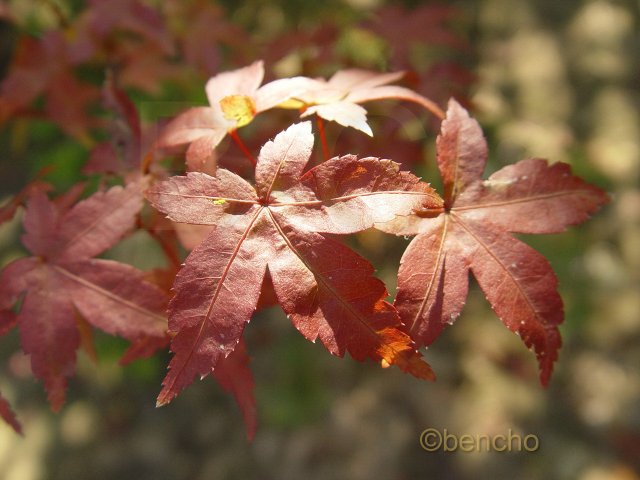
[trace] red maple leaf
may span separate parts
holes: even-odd
[[[404,253],[398,275],[398,292],[395,303],[408,332],[418,345],[428,345],[434,341],[446,324],[451,324],[459,315],[467,297],[469,269],[473,273],[493,309],[508,328],[519,335],[527,346],[535,351],[539,363],[541,383],[547,384],[561,344],[558,326],[563,320],[563,305],[557,290],[557,279],[546,258],[508,233],[550,233],[563,231],[567,226],[582,222],[609,199],[603,191],[571,175],[569,166],[561,163],[550,164],[540,159],[527,159],[504,168],[483,181],[482,176],[487,158],[487,146],[480,127],[457,102],[452,99],[437,142],[437,161],[444,184],[444,208],[419,210],[412,216],[400,218],[380,227],[384,231],[407,235],[417,235]]]
[[[16,323],[20,331],[22,350],[31,356],[31,364],[34,374],[44,382],[52,408],[58,411],[64,402],[67,380],[75,371],[76,350],[80,345],[84,321],[108,333],[119,335],[133,342],[133,350],[154,340],[160,346],[166,330],[165,308],[167,296],[161,289],[144,280],[144,273],[130,266],[113,261],[91,258],[112,246],[132,228],[143,201],[140,183],[131,183],[126,188],[114,187],[105,192],[98,192],[63,213],[42,191],[36,191],[28,202],[23,222],[26,233],[23,237],[23,243],[34,256],[19,259],[7,265],[0,273],[0,309],[8,329]],[[11,309],[19,305],[19,311],[16,316]]]
[[[168,403],[198,375],[203,377],[215,370],[218,363],[233,352],[256,306],[268,267],[278,301],[295,326],[308,340],[315,341],[318,337],[332,354],[343,356],[347,350],[356,360],[371,358],[385,365],[394,364],[419,378],[432,379],[433,374],[405,333],[394,308],[383,300],[387,294],[383,283],[372,276],[373,268],[368,262],[343,245],[317,232],[348,234],[388,221],[396,215],[406,215],[428,198],[431,206],[441,205],[441,201],[431,188],[410,173],[398,171],[397,163],[373,158],[358,159],[353,156],[332,159],[302,174],[311,154],[314,139],[309,121],[291,127],[263,146],[257,163],[255,188],[238,176],[220,167],[214,177],[198,172],[172,178],[151,188],[146,194],[150,202],[173,221],[213,226],[211,233],[188,257],[174,284],[175,295],[169,306],[169,327],[174,336],[170,347],[174,353],[158,399],[159,406]]]

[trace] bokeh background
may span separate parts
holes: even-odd
[[[31,377],[28,358],[20,353],[17,331],[0,339],[0,391],[10,400],[24,426],[24,438],[0,423],[0,480],[147,479],[467,479],[490,478],[613,480],[640,479],[640,9],[636,0],[466,0],[442,2],[362,0],[311,2],[300,0],[199,1],[11,0],[0,3],[0,76],[5,79],[0,104],[0,198],[7,200],[45,167],[44,177],[60,193],[82,179],[95,187],[100,178],[82,173],[96,143],[114,135],[117,118],[100,104],[100,86],[109,67],[136,104],[147,127],[145,136],[153,140],[159,122],[187,106],[205,103],[203,86],[208,76],[264,57],[270,78],[300,74],[325,76],[348,66],[382,70],[408,69],[405,84],[443,104],[450,95],[462,100],[482,123],[491,149],[489,172],[531,155],[570,163],[576,173],[610,192],[614,201],[589,221],[562,234],[522,238],[548,257],[557,273],[566,310],[561,355],[548,389],[539,386],[534,356],[496,318],[474,282],[463,315],[425,354],[439,376],[436,383],[423,383],[398,371],[333,357],[298,334],[277,307],[257,312],[246,332],[255,378],[260,424],[254,442],[248,443],[237,405],[210,379],[194,384],[169,406],[156,410],[154,403],[168,358],[166,352],[123,369],[116,364],[125,343],[96,333],[97,362],[80,352],[77,377],[71,383],[67,404],[57,416],[50,411],[41,385]],[[331,127],[328,138],[335,152],[388,156],[438,184],[433,154],[437,122],[413,107],[386,102],[371,107],[375,139]],[[538,452],[429,453],[420,448],[419,433],[430,427],[471,435],[535,434],[541,443]],[[392,293],[395,289],[394,274],[407,240],[365,231],[352,244],[375,265]],[[107,255],[146,269],[162,264],[161,252],[145,234],[134,234]],[[0,266],[22,254],[20,216],[0,226]],[[274,133],[268,113],[242,132],[253,149]],[[6,81],[15,70],[21,71],[17,89]],[[233,148],[222,146],[222,154],[235,155]],[[75,48],[60,49],[57,38]]]

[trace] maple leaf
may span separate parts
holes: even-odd
[[[398,219],[379,227],[386,232],[416,236],[403,255],[398,275],[398,292],[395,303],[408,332],[418,345],[430,345],[447,324],[451,324],[459,315],[467,297],[469,269],[473,273],[493,309],[508,328],[519,335],[527,347],[534,350],[539,363],[541,383],[547,385],[561,342],[558,326],[563,320],[562,301],[557,291],[557,279],[546,258],[508,233],[554,233],[581,222],[609,199],[604,192],[572,175],[568,165],[560,163],[550,165],[542,159],[528,159],[502,169],[483,181],[482,176],[487,159],[487,146],[480,127],[456,101],[450,100],[447,114],[437,141],[437,161],[444,185],[444,209],[423,209],[414,215]]]
[[[187,164],[197,164],[202,162],[202,158],[208,156],[229,132],[246,125],[259,113],[271,109],[285,101],[297,92],[309,80],[298,77],[276,80],[260,87],[264,76],[264,66],[262,61],[256,61],[250,65],[236,70],[221,73],[209,79],[205,85],[205,89],[210,106],[206,107],[194,107],[181,114],[168,124],[162,132],[157,145],[163,148],[189,144],[186,154]]]
[[[417,103],[441,118],[445,115],[440,108],[432,101],[407,88],[388,84],[396,81],[404,76],[404,72],[380,73],[357,69],[338,70],[328,81],[321,79],[313,79],[299,80],[300,84],[307,84],[303,91],[293,94],[290,100],[278,105],[283,108],[300,108],[304,110],[300,117],[306,117],[314,114],[328,121],[334,121],[345,127],[351,127],[373,136],[371,129],[367,122],[365,109],[358,104],[376,100],[389,99],[407,100]]]
[[[420,204],[441,205],[441,200],[430,187],[408,172],[399,172],[396,163],[372,158],[358,159],[352,156],[331,159],[303,174],[314,142],[309,121],[290,127],[262,147],[257,163],[255,188],[242,178],[220,167],[214,177],[198,172],[170,178],[146,191],[148,200],[173,221],[213,226],[209,236],[190,253],[174,284],[175,295],[169,305],[169,330],[175,334],[170,347],[174,353],[158,399],[158,406],[168,403],[197,376],[205,377],[233,351],[256,307],[265,275],[268,268],[278,301],[295,326],[308,340],[315,341],[318,337],[332,354],[342,356],[347,351],[358,361],[368,357],[387,365],[394,364],[419,378],[433,379],[433,374],[404,332],[396,311],[384,299],[387,293],[383,283],[372,276],[373,267],[349,248],[317,232],[348,234],[363,230],[398,215],[407,215]]]
[[[20,331],[22,349],[31,356],[31,364],[34,374],[44,382],[52,408],[58,411],[64,401],[67,379],[74,374],[76,351],[80,344],[78,317],[108,333],[119,335],[135,343],[150,338],[163,339],[166,329],[165,309],[166,295],[162,290],[143,280],[144,273],[130,266],[113,261],[91,258],[113,245],[134,226],[136,216],[142,205],[141,184],[132,182],[126,188],[114,187],[105,192],[98,192],[63,213],[40,191],[36,191],[29,199],[23,221],[25,232],[22,242],[34,256],[19,259],[7,265],[0,273],[0,311],[7,312],[19,303],[19,312],[14,319]]]

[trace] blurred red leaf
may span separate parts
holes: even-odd
[[[249,368],[250,359],[246,347],[245,342],[241,339],[238,344],[230,355],[220,361],[217,367],[213,371],[213,376],[225,391],[233,394],[240,409],[243,415],[247,430],[247,436],[249,440],[253,439],[257,425],[257,413],[256,404],[253,392],[255,386],[253,376]]]
[[[166,328],[164,313],[167,298],[163,291],[143,279],[144,274],[131,266],[108,260],[90,258],[112,246],[133,227],[138,212],[142,205],[141,184],[133,183],[124,188],[114,187],[105,192],[99,192],[80,202],[66,212],[62,212],[40,191],[36,191],[29,200],[23,221],[26,232],[22,242],[34,256],[20,259],[8,264],[0,273],[0,310],[8,311],[20,300],[16,322],[20,330],[22,348],[31,358],[32,369],[35,375],[43,380],[53,409],[58,410],[64,402],[67,379],[74,374],[76,353],[81,337],[76,321],[76,311],[90,324],[112,334],[116,334],[135,342],[147,337],[164,338]]]
[[[88,131],[95,123],[86,110],[98,97],[98,90],[90,84],[79,81],[73,73],[67,41],[60,31],[49,31],[39,40],[24,36],[19,41],[9,74],[0,84],[0,124],[28,107],[40,94],[45,96],[45,114],[65,132],[83,141],[87,139]]]
[[[164,18],[157,10],[139,0],[111,0],[107,2],[100,0],[90,0],[90,5],[86,11],[86,24],[89,34],[101,43],[106,43],[106,38],[113,35],[120,30],[134,33],[144,40],[152,42],[161,49],[164,54],[172,54],[175,48],[170,34],[166,27]]]
[[[180,37],[183,55],[186,62],[197,68],[207,76],[211,76],[218,72],[222,60],[223,48],[232,49],[234,53],[234,63],[244,58],[243,51],[251,47],[251,37],[240,27],[231,21],[220,6],[212,4],[206,1],[197,1],[195,2],[176,2],[175,8],[169,13],[175,18],[182,19],[184,32]]]
[[[102,99],[103,107],[112,114],[108,127],[110,134],[109,141],[97,144],[92,150],[89,158],[82,171],[87,174],[98,173],[118,173],[123,174],[140,166],[141,156],[141,145],[142,137],[140,121],[136,106],[124,90],[117,85],[115,76],[112,71],[108,71],[102,88]]]
[[[373,32],[384,38],[391,47],[391,62],[394,68],[408,68],[412,67],[411,56],[411,50],[416,44],[445,46],[460,50],[468,48],[467,42],[457,34],[452,25],[453,23],[460,24],[462,13],[458,8],[442,3],[429,3],[410,9],[395,5],[386,6],[375,12],[372,20],[363,24]]]

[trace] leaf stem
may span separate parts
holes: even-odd
[[[325,161],[329,159],[329,151],[327,143],[323,119],[320,116],[316,115],[316,120],[317,126],[321,141],[323,156]]]
[[[142,174],[145,175],[149,174],[151,166],[153,162],[153,150],[150,149],[142,158],[141,160],[140,167]]]
[[[237,134],[237,129],[229,130],[229,134],[246,157],[252,164],[255,167],[257,164],[256,160]]]
[[[424,98],[423,102],[420,102],[421,105],[433,114],[439,119],[444,120],[446,119],[446,115],[445,111],[440,108],[437,104],[429,99]]]

